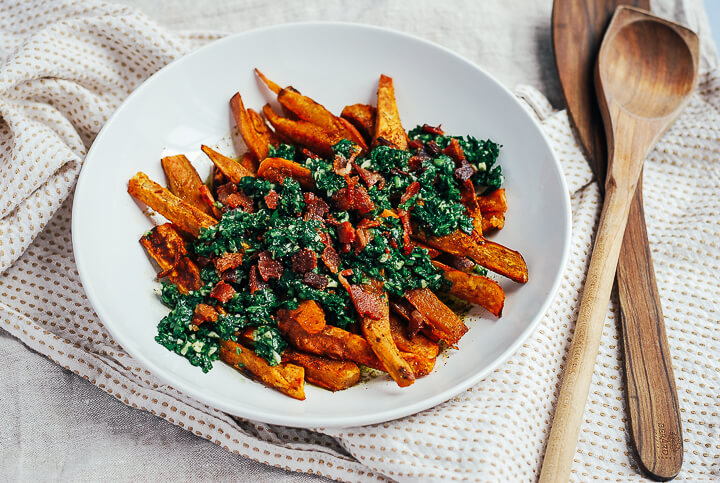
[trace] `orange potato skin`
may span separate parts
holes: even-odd
[[[186,293],[197,290],[203,286],[199,269],[195,263],[189,258],[185,243],[180,234],[174,229],[169,222],[155,227],[140,239],[141,244],[156,262],[163,272],[167,272],[167,277],[169,281],[176,285],[181,293]]]
[[[278,115],[271,109],[269,105],[263,106],[263,113],[278,134],[284,138],[291,140],[293,143],[301,145],[307,148],[311,151],[317,153],[326,158],[333,158],[333,152],[332,147],[344,138],[336,131],[329,131],[307,121],[297,121],[282,117]]]
[[[228,340],[221,340],[220,359],[239,370],[250,374],[256,379],[288,396],[301,400],[305,400],[304,385],[304,368],[293,364],[282,364],[275,366],[270,366],[264,358],[256,355],[252,349]]]
[[[355,385],[359,381],[361,374],[358,365],[350,361],[339,361],[288,349],[283,352],[282,361],[300,366],[305,369],[305,377],[308,382],[332,391],[338,391],[346,389]]]
[[[459,317],[450,309],[445,304],[441,302],[433,292],[428,289],[414,289],[406,292],[405,297],[427,320],[431,326],[432,334],[439,339],[444,341],[449,345],[455,345],[466,332],[468,329]]]
[[[406,150],[408,145],[407,134],[402,126],[396,102],[392,78],[384,75],[380,76],[378,87],[376,119],[375,122],[375,131],[373,137],[373,147],[378,146],[378,138],[382,138],[397,149]]]
[[[287,160],[280,158],[266,158],[260,165],[258,169],[257,176],[266,180],[278,183],[282,183],[285,177],[290,177],[298,181],[302,188],[309,191],[315,189],[315,182],[313,178],[312,173],[309,169],[293,161]]]
[[[242,178],[247,176],[254,177],[256,173],[254,173],[240,163],[216,151],[205,145],[201,145],[201,149],[210,159],[214,164],[223,174],[226,177],[234,183],[239,183]]]
[[[353,104],[345,107],[342,112],[341,117],[346,120],[356,128],[359,132],[367,141],[371,141],[375,131],[376,108],[372,106],[364,104]]]
[[[444,278],[452,283],[449,293],[455,296],[474,304],[480,305],[488,310],[496,316],[501,316],[505,299],[505,294],[501,287],[494,281],[484,276],[472,274],[457,270],[442,263],[437,261],[433,261],[434,265],[442,270]]]
[[[217,220],[191,205],[183,201],[168,190],[155,182],[149,179],[145,173],[140,172],[128,181],[128,193],[136,199],[142,202],[169,220],[184,232],[197,237],[203,228],[208,228],[217,224]]]
[[[176,155],[162,158],[161,163],[164,171],[168,180],[168,186],[170,191],[185,202],[197,208],[210,216],[214,215],[213,210],[206,200],[201,191],[204,185],[197,172],[185,155]]]
[[[380,282],[373,280],[366,286],[370,292],[380,296],[383,301],[383,313],[381,319],[376,319],[368,317],[361,317],[361,327],[367,341],[388,372],[400,387],[405,387],[414,383],[415,375],[413,370],[408,363],[401,355],[392,337],[389,319],[389,304],[387,296]]]

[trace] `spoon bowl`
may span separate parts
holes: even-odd
[[[614,98],[617,103],[630,113],[638,117],[655,118],[667,116],[680,107],[694,86],[694,70],[693,57],[688,44],[677,30],[657,21],[641,19],[627,24],[606,41],[598,64],[599,72],[607,96]]]

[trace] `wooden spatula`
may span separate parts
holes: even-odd
[[[610,147],[605,201],[575,331],[541,474],[540,481],[567,481],[597,352],[625,226],[644,158],[659,137],[675,118],[689,98],[697,79],[698,39],[692,32],[676,24],[659,19],[642,10],[625,7],[618,7],[603,41],[597,66],[596,86]],[[639,425],[633,420],[633,430],[640,459],[653,476],[662,479],[673,478],[679,469],[679,460],[672,458],[677,454],[667,441],[680,438],[680,433],[667,433],[679,427],[676,398],[669,398],[667,394],[655,394],[655,399],[641,400],[653,406],[649,412],[639,407],[639,416],[652,418]],[[641,363],[645,369],[657,369],[658,375],[646,378],[649,385],[660,379],[672,377],[669,361],[665,364],[661,357],[647,357],[642,351],[644,334],[639,334],[640,353],[627,346],[628,364]],[[637,388],[641,397],[649,388]],[[655,354],[659,354],[660,347],[650,347]],[[665,426],[665,421],[673,422],[672,426]],[[645,428],[648,433],[637,432]]]

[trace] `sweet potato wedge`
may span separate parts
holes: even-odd
[[[389,320],[391,333],[394,341],[399,350],[405,353],[413,353],[428,359],[435,359],[439,352],[439,347],[437,343],[420,334],[418,334],[412,337],[408,337],[405,325],[392,313]]]
[[[287,160],[280,158],[266,158],[260,165],[258,169],[257,176],[264,179],[277,183],[281,183],[286,177],[290,177],[298,181],[302,188],[306,190],[311,190],[315,188],[315,182],[313,178],[312,173],[309,169],[293,161]]]
[[[282,363],[276,366],[270,366],[264,358],[256,355],[252,349],[237,343],[227,340],[221,340],[220,359],[241,371],[251,374],[254,378],[275,389],[291,397],[301,400],[305,400],[304,385],[304,368],[293,364]]]
[[[201,149],[210,159],[219,170],[229,179],[234,183],[239,183],[242,178],[248,176],[254,177],[255,174],[238,162],[231,158],[227,157],[205,145],[201,145]]]
[[[427,358],[415,353],[400,352],[401,356],[408,364],[416,378],[423,377],[431,373],[434,367],[437,358]]]
[[[377,108],[375,124],[375,129],[373,137],[372,146],[375,147],[379,145],[379,138],[382,138],[385,142],[397,149],[406,150],[408,142],[406,133],[402,126],[396,102],[392,78],[382,74],[379,80],[377,99]]]
[[[385,371],[384,367],[375,354],[366,340],[362,337],[337,327],[327,325],[321,332],[314,334],[307,333],[298,322],[292,318],[287,310],[279,310],[277,316],[279,329],[286,338],[290,344],[301,351],[326,357],[337,360],[348,360],[376,369]]]
[[[505,213],[507,210],[507,201],[504,187],[477,197],[478,204],[482,215],[483,232],[495,229],[503,229],[505,220]]]
[[[465,333],[468,329],[460,318],[442,302],[437,297],[430,289],[415,289],[405,292],[405,298],[428,320],[434,338],[445,341],[449,345],[455,345]]]
[[[484,276],[472,274],[457,270],[440,262],[434,260],[433,264],[442,270],[444,278],[452,284],[449,293],[468,302],[482,306],[488,310],[496,316],[501,316],[505,298],[504,290],[494,281]]]
[[[483,238],[479,239],[458,231],[450,235],[439,237],[427,236],[420,230],[415,230],[413,236],[430,246],[457,256],[468,256],[477,263],[496,273],[500,274],[520,283],[525,283],[528,279],[528,273],[527,266],[521,254],[499,244]]]
[[[415,377],[413,370],[408,363],[401,355],[392,337],[389,319],[389,304],[387,296],[380,282],[373,280],[366,286],[367,290],[379,297],[383,302],[383,313],[380,319],[373,318],[365,316],[361,318],[361,327],[367,341],[388,372],[400,387],[405,387],[414,383]]]
[[[309,382],[332,391],[345,390],[358,382],[360,375],[360,370],[356,363],[349,361],[335,360],[302,352],[289,348],[282,351],[282,363],[290,363],[305,368],[305,379]],[[240,342],[249,347],[254,347],[254,328],[248,328],[240,333]]]
[[[254,70],[256,74],[261,80],[271,91],[277,95],[282,89],[280,86],[269,79],[260,71],[256,67]]]
[[[145,173],[140,172],[128,181],[128,193],[136,199],[142,202],[169,220],[184,232],[196,237],[200,234],[201,229],[208,228],[217,224],[217,220],[191,205],[185,202],[157,183],[149,179]]]
[[[230,100],[230,107],[239,132],[250,152],[258,162],[268,156],[268,137],[257,131],[256,126],[248,111],[245,107],[240,94],[236,93]]]
[[[338,391],[346,389],[355,385],[360,380],[360,369],[356,363],[349,361],[338,361],[315,355],[301,352],[290,349],[286,349],[283,353],[282,360],[285,363],[290,363],[305,368],[305,378],[308,382],[332,391]]]
[[[203,193],[203,189],[204,185],[197,172],[185,155],[175,155],[162,158],[161,163],[167,178],[169,190],[180,199],[202,211],[209,216],[213,216],[214,214],[208,199]]]
[[[506,193],[504,188],[500,188],[490,192],[490,193],[477,196],[477,201],[481,212],[498,212],[505,213],[508,207]]]
[[[176,285],[181,293],[187,293],[201,288],[203,284],[198,267],[188,256],[185,241],[169,222],[163,225],[155,226],[139,240],[141,244],[162,270],[158,275],[159,278],[167,277],[169,281]]]
[[[297,322],[298,322],[305,331],[310,334],[314,334],[322,331],[326,325],[326,321],[324,311],[315,301],[309,300],[304,300],[299,303],[297,308],[290,311],[290,316]]]
[[[346,120],[355,127],[368,143],[372,140],[375,130],[376,107],[364,104],[353,104],[345,107],[341,113],[341,117]]]
[[[267,105],[263,106],[263,113],[271,125],[279,135],[307,148],[311,151],[319,154],[325,157],[332,158],[333,154],[332,147],[343,138],[337,131],[328,131],[310,122],[293,120],[279,116]]]

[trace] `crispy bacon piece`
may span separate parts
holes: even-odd
[[[192,323],[196,325],[200,325],[204,322],[215,322],[218,317],[218,313],[212,306],[205,304],[201,303],[196,305],[192,319]]]
[[[382,225],[382,221],[378,219],[363,218],[359,221],[357,225],[357,229],[363,229],[376,227]]]
[[[344,276],[339,275],[339,280],[343,286],[348,292],[359,315],[371,319],[378,320],[382,318],[384,314],[383,306],[384,306],[382,297],[365,287],[357,285],[350,284]]]
[[[227,204],[227,198],[232,194],[237,192],[237,184],[230,182],[220,185],[216,188],[217,198],[218,201],[223,204]]]
[[[422,129],[422,131],[429,134],[438,135],[444,135],[444,131],[442,129],[440,124],[436,127],[427,124],[423,124]]]
[[[329,270],[334,274],[338,273],[339,268],[341,261],[340,257],[336,250],[331,246],[329,245],[324,248],[321,258],[324,263]]]
[[[320,290],[324,290],[328,284],[328,280],[326,276],[312,272],[308,272],[304,274],[304,275],[302,280],[304,284],[316,289]]]
[[[363,228],[359,228],[355,230],[357,235],[354,244],[353,243],[356,253],[361,252],[367,245],[371,241],[373,236],[371,231]]]
[[[379,174],[375,172],[369,170],[362,167],[358,164],[353,161],[352,165],[362,180],[369,189],[376,184],[377,184],[380,189],[383,189],[385,185],[385,179]]]
[[[312,193],[305,193],[304,197],[306,205],[304,217],[306,221],[314,219],[322,221],[329,210],[329,206],[323,199],[318,197]]]
[[[284,270],[281,262],[277,260],[273,260],[269,251],[263,251],[258,254],[258,270],[260,275],[265,282],[271,279],[279,279],[282,275]]]
[[[403,204],[410,200],[414,196],[419,192],[420,186],[419,182],[415,181],[409,185],[403,195],[401,196],[400,203]]]
[[[340,224],[337,228],[337,233],[339,242],[343,244],[348,244],[353,243],[356,237],[356,231],[350,223],[346,221]]]
[[[425,142],[424,149],[430,157],[436,157],[440,155],[442,151],[440,147],[436,142],[431,140],[426,143]]]
[[[367,214],[375,209],[375,205],[364,186],[356,186],[354,190],[353,208],[360,214]]]
[[[230,285],[223,281],[219,281],[215,286],[210,293],[210,297],[214,298],[220,302],[225,303],[231,299],[235,293],[234,288]]]
[[[249,282],[250,290],[251,294],[259,290],[268,289],[268,284],[261,279],[257,265],[253,265],[250,270],[249,277]]]
[[[215,269],[220,273],[239,267],[242,263],[243,259],[243,253],[225,253],[224,255],[214,261]]]
[[[320,156],[315,153],[304,147],[302,149],[301,147],[301,152],[305,157],[315,159],[320,159]]]
[[[278,193],[274,190],[270,190],[267,195],[264,196],[264,198],[265,202],[269,209],[275,210],[277,208],[280,197]]]
[[[421,141],[416,139],[412,140],[408,143],[408,149],[416,149],[414,150],[420,149],[423,145]]]
[[[403,242],[404,250],[405,254],[409,254],[414,247],[414,245],[411,239],[412,233],[412,226],[410,220],[410,216],[409,212],[402,209],[398,211],[403,228]]]
[[[299,274],[304,274],[314,269],[317,265],[317,256],[314,251],[306,248],[302,248],[292,256],[292,271]]]
[[[340,155],[335,155],[333,162],[333,171],[339,176],[348,176],[352,169],[352,165],[344,156]]]
[[[254,213],[254,205],[252,199],[243,192],[242,191],[238,191],[227,196],[226,202],[226,206],[230,207],[231,209],[240,208],[249,213]]]
[[[455,177],[462,183],[468,181],[474,173],[474,168],[470,165],[465,156],[464,152],[457,139],[452,138],[449,144],[442,152],[455,161],[457,167],[455,171]]]

